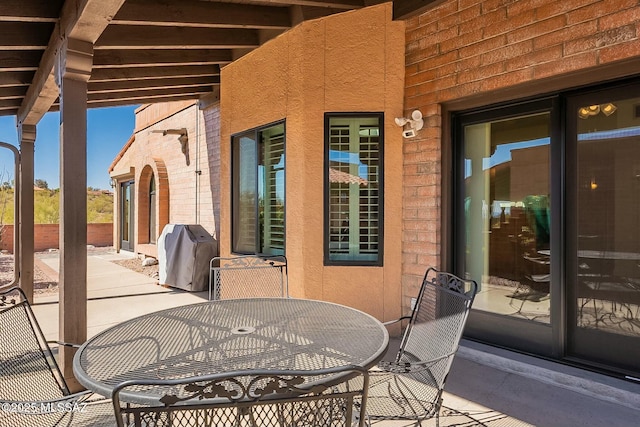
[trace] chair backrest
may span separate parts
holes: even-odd
[[[111,396],[118,426],[131,425],[157,426],[172,425],[211,425],[263,427],[277,425],[286,426],[351,427],[355,418],[360,426],[364,425],[367,392],[369,383],[368,371],[362,367],[345,366],[314,371],[248,370],[175,380],[127,381],[116,386]],[[140,394],[153,397],[152,401],[139,399]],[[354,401],[362,402],[354,412]],[[125,405],[124,400],[133,402]]]
[[[0,378],[0,401],[16,401],[31,402],[56,398],[68,395],[69,391],[63,377],[25,295],[20,288],[11,288],[0,293]]]
[[[403,336],[396,362],[435,361],[430,370],[439,387],[443,387],[454,356],[457,350],[470,309],[477,290],[477,283],[472,280],[464,280],[452,274],[429,268],[426,272],[408,324]]]
[[[224,299],[258,297],[288,297],[287,261],[285,256],[247,255],[227,258],[215,257],[210,261],[210,274],[209,299]]]

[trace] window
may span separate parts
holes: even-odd
[[[284,122],[232,136],[232,208],[233,216],[232,239],[232,251],[238,253],[259,253],[275,255],[285,254],[285,127]]]
[[[383,186],[383,149],[382,114],[327,114],[325,120],[325,265],[382,265],[382,253],[383,203],[381,190]]]

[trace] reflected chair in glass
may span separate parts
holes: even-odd
[[[284,298],[288,296],[287,261],[285,256],[257,255],[247,255],[226,258],[216,257],[210,261],[209,300],[257,297],[277,297]]]
[[[372,419],[395,419],[414,420],[417,427],[424,420],[435,417],[439,426],[439,414],[445,382],[454,357],[457,351],[467,317],[477,290],[476,281],[462,279],[452,274],[429,268],[426,272],[411,315],[385,324],[390,325],[403,321],[407,322],[401,341],[399,350],[394,360],[381,362],[370,373],[370,384],[367,405],[367,415]]]
[[[0,382],[0,425],[4,427],[81,426],[106,426],[113,425],[113,416],[110,401],[88,391],[71,393],[54,357],[53,352],[45,338],[29,303],[25,295],[21,289],[13,287],[0,292],[0,374],[3,378]],[[59,345],[76,347],[76,345],[55,342]]]
[[[278,370],[244,370],[172,380],[133,380],[124,382],[115,387],[112,396],[117,425],[121,427],[133,425],[150,427],[171,426],[201,426],[288,427],[292,426],[339,427],[364,426],[369,375],[365,368],[354,366],[341,367],[310,371]],[[355,398],[364,403],[355,409]],[[125,398],[133,403],[122,403]]]
[[[520,304],[516,313],[523,314],[523,307],[527,301],[538,303],[548,298],[550,294],[550,256],[542,254],[531,255],[525,252],[522,257],[523,263],[523,276],[521,277],[515,290],[511,296],[511,304],[514,305],[514,299],[520,300]]]

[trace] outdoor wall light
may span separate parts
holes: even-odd
[[[403,117],[395,118],[395,122],[397,126],[404,127],[405,125],[409,125],[409,129],[403,130],[402,134],[404,138],[409,138],[417,136],[417,131],[423,128],[424,123],[422,113],[418,110],[414,110],[411,114],[411,118],[405,118]]]

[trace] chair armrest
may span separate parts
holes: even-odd
[[[45,341],[49,344],[56,344],[62,346],[76,348],[80,348],[81,346],[80,344],[70,343],[59,341],[51,340],[47,340],[49,341]]]
[[[434,365],[439,362],[456,354],[452,352],[442,356],[428,360],[421,360],[410,362],[398,361],[383,361],[378,364],[377,368],[384,373],[395,373],[399,374],[406,373],[414,373],[430,369]],[[375,375],[377,371],[373,370],[370,374]]]
[[[408,320],[412,317],[410,316],[404,316],[397,319],[389,321],[383,322],[384,327],[385,326],[388,326],[402,321],[404,320]]]

